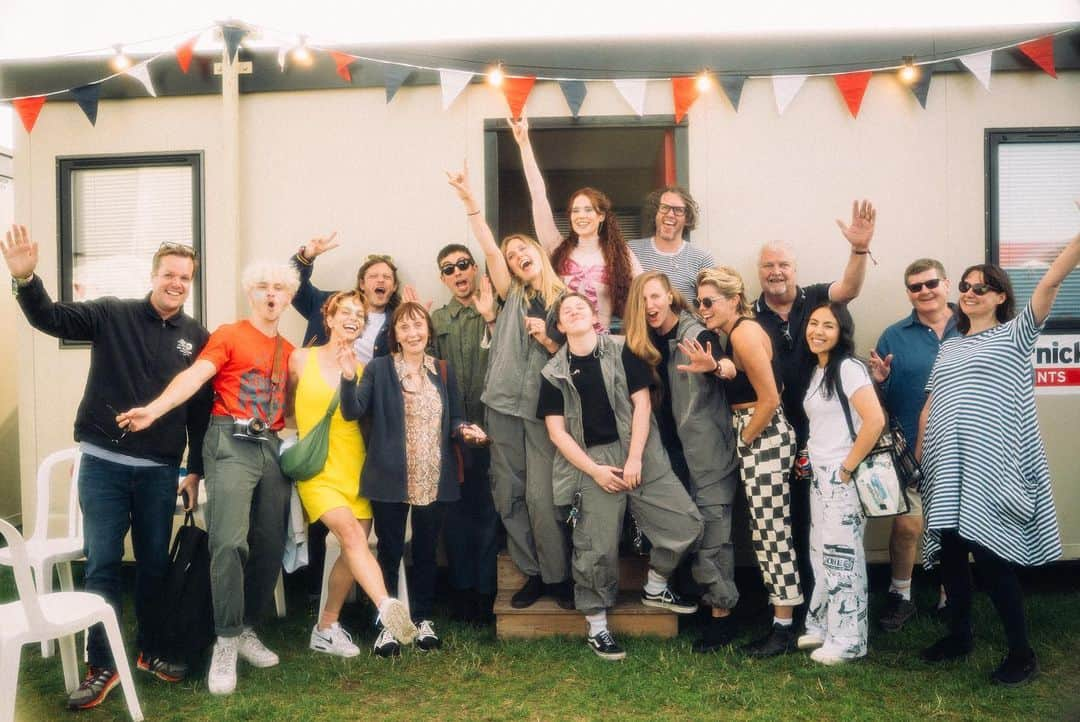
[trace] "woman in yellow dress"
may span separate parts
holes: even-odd
[[[364,444],[358,424],[344,419],[339,407],[331,418],[328,455],[324,469],[311,479],[297,482],[297,490],[309,523],[320,519],[340,542],[341,554],[331,570],[325,606],[311,634],[310,648],[315,651],[346,657],[356,656],[360,650],[337,621],[345,599],[355,579],[377,607],[381,624],[399,643],[407,644],[415,637],[416,629],[404,604],[388,595],[380,568],[368,545],[372,514],[370,502],[360,495],[360,473],[365,453]],[[302,439],[323,418],[339,386],[341,376],[336,354],[341,346],[351,346],[363,331],[365,320],[363,299],[357,290],[332,295],[323,306],[323,316],[329,339],[326,345],[313,347],[292,354],[289,362],[290,388],[295,390],[294,411],[299,435]]]

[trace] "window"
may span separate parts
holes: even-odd
[[[990,262],[999,264],[1009,275],[1017,296],[1017,308],[1023,308],[1049,264],[1076,232],[1077,211],[1074,200],[1080,197],[1080,128],[1048,128],[1044,129],[996,129],[986,131],[987,179],[987,255]],[[1064,283],[1048,320],[1048,329],[1080,331],[1080,272],[1073,270]]]
[[[140,298],[148,292],[152,257],[163,241],[193,245],[199,259],[203,259],[202,228],[201,153],[123,156],[119,157],[67,158],[58,160],[60,212],[60,299],[65,302],[89,300],[105,296]],[[200,272],[197,270],[185,311],[197,319],[202,320],[203,295]]]

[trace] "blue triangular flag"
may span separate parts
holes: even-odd
[[[743,75],[721,75],[720,80],[721,86],[725,94],[733,106],[734,110],[738,111],[739,104],[743,87],[747,76]]]
[[[910,88],[924,110],[926,107],[927,99],[932,73],[932,67],[929,65],[918,66],[920,73],[918,79],[911,84]]]
[[[573,117],[577,117],[584,99],[586,95],[587,91],[585,82],[580,80],[560,80],[558,83],[570,108]]]
[[[223,37],[225,44],[228,58],[230,63],[235,59],[239,45],[244,36],[248,34],[248,30],[240,27],[226,25],[222,29]]]
[[[386,97],[386,102],[390,103],[399,89],[415,69],[411,67],[403,65],[387,63],[382,65]]]
[[[100,89],[100,82],[73,88],[70,92],[88,119],[92,126],[96,126]]]

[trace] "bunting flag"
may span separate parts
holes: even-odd
[[[357,59],[355,56],[338,51],[330,50],[329,53],[335,62],[337,75],[343,79],[346,83],[351,83],[351,73],[348,67]]]
[[[924,110],[926,107],[928,94],[932,73],[932,67],[928,64],[920,66],[917,66],[919,71],[919,77],[909,87]]]
[[[720,83],[725,94],[736,112],[738,110],[741,94],[747,76],[743,75],[735,75],[733,76],[720,76]]]
[[[156,97],[156,92],[148,72],[149,60],[133,66],[123,72],[139,81],[145,88],[149,95]]]
[[[647,80],[643,79],[625,79],[613,81],[616,88],[629,105],[640,118],[644,113],[644,106]]]
[[[699,97],[699,91],[697,86],[696,77],[675,77],[671,79],[673,97],[675,120],[676,124],[680,123],[688,110]]]
[[[14,99],[12,104],[18,114],[27,133],[31,133],[42,108],[46,100],[46,96],[33,96]]]
[[[986,90],[990,89],[992,51],[986,51],[959,57],[959,59],[977,78]]]
[[[511,119],[518,120],[521,116],[522,111],[536,80],[535,76],[518,77],[506,76],[501,85],[502,91],[511,111]]]
[[[93,127],[96,126],[98,107],[100,92],[100,83],[93,83],[72,89],[71,93]]]
[[[230,63],[235,60],[239,46],[242,40],[248,33],[247,29],[234,26],[223,26],[222,33],[226,48],[228,60]]]
[[[807,77],[806,75],[789,75],[787,76],[773,76],[772,81],[778,114],[782,115],[795,96],[801,88]]]
[[[444,110],[448,109],[469,83],[473,76],[473,73],[467,71],[449,70],[444,69],[439,71],[442,96],[442,105]]]
[[[176,48],[176,56],[178,64],[184,74],[188,73],[193,54],[194,47],[200,36],[196,35],[181,45]]]
[[[404,65],[392,64],[383,64],[382,68],[383,73],[386,97],[386,103],[390,103],[402,85],[414,71],[412,67]]]
[[[865,92],[872,75],[872,71],[860,71],[849,73],[834,75],[834,81],[841,93],[853,118],[857,118]]]
[[[1045,36],[1045,37],[1023,43],[1018,46],[1019,50],[1049,75],[1055,78],[1057,77],[1054,61],[1053,36]]]
[[[559,80],[558,83],[573,117],[577,118],[582,104],[587,92],[585,81],[578,80]]]

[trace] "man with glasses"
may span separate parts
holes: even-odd
[[[679,186],[669,185],[654,191],[645,199],[644,214],[654,220],[654,236],[630,241],[629,246],[639,260],[644,271],[659,271],[666,275],[673,286],[691,303],[696,296],[696,281],[699,270],[716,266],[713,255],[702,247],[692,245],[685,238],[685,232],[692,231],[696,226],[699,209],[697,204],[687,190]]]
[[[494,506],[489,476],[490,456],[487,448],[467,447],[462,449],[464,473],[460,500],[448,504],[444,522],[444,534],[450,584],[453,592],[452,605],[453,615],[464,622],[489,623],[497,586],[496,577],[499,519]],[[464,404],[467,422],[484,424],[484,407],[481,401],[487,367],[492,328],[496,319],[494,296],[490,281],[480,273],[471,251],[462,244],[449,244],[438,252],[437,259],[441,279],[452,295],[449,302],[431,313],[436,335],[433,341],[435,357],[446,360],[453,369]]]
[[[933,365],[943,341],[958,335],[955,310],[948,302],[949,285],[943,265],[936,259],[922,258],[911,263],[904,272],[904,283],[912,311],[908,316],[888,327],[882,334],[870,358],[872,379],[882,387],[888,412],[898,420],[909,444],[913,445],[917,436],[918,418],[926,399],[925,388]],[[899,631],[917,610],[911,600],[911,580],[918,540],[922,532],[923,522],[921,496],[911,488],[908,492],[911,508],[907,514],[893,519],[889,548],[892,574],[887,604],[879,619],[880,626],[886,631]]]
[[[13,225],[3,244],[3,254],[12,278],[12,291],[31,326],[54,337],[90,343],[90,370],[74,423],[74,436],[82,453],[78,483],[80,506],[84,516],[85,590],[101,595],[121,615],[121,565],[126,535],[130,527],[135,561],[135,609],[137,628],[138,667],[169,683],[184,679],[187,668],[177,660],[163,660],[151,637],[162,580],[166,574],[180,465],[187,447],[187,474],[180,487],[191,509],[197,503],[199,479],[203,472],[202,444],[208,421],[211,398],[209,386],[203,386],[148,434],[130,434],[116,425],[117,410],[146,402],[161,392],[176,374],[190,367],[208,340],[208,331],[183,311],[197,266],[193,247],[165,242],[152,257],[149,294],[141,299],[102,298],[78,303],[55,303],[35,273],[39,249],[24,226]],[[87,642],[88,672],[79,687],[68,697],[69,709],[87,709],[99,705],[120,681],[102,625],[93,626]]]

